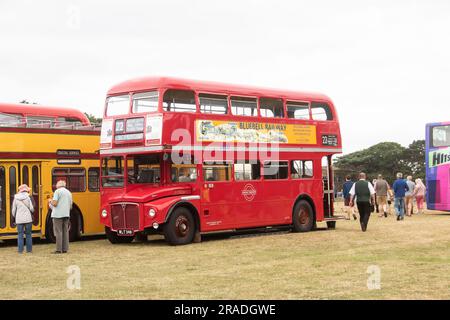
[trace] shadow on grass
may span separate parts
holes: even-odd
[[[252,238],[266,236],[274,236],[280,234],[287,234],[292,232],[290,227],[279,227],[267,229],[263,228],[255,229],[238,230],[234,232],[221,232],[202,235],[202,242],[207,242],[228,240],[244,238]],[[169,246],[162,235],[152,235],[149,237],[153,238],[146,241],[133,241],[132,243],[124,244],[115,244],[115,246],[132,247],[147,245],[158,246]],[[93,236],[85,236],[76,242],[78,243],[83,242],[87,242],[95,240],[105,240],[109,244],[105,235],[97,235]],[[5,247],[17,246],[17,239],[11,239],[0,242],[0,248]],[[33,245],[48,244],[53,244],[44,239],[34,238],[33,241]],[[330,230],[326,227],[318,227],[311,232],[320,232]]]

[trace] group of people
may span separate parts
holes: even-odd
[[[366,231],[371,212],[377,211],[380,217],[387,217],[391,214],[390,207],[394,199],[394,207],[398,221],[403,220],[405,215],[410,216],[414,213],[414,200],[416,201],[418,213],[423,213],[426,188],[420,177],[413,182],[412,175],[403,180],[403,174],[399,172],[396,176],[397,178],[391,187],[381,174],[378,178],[373,180],[372,183],[366,180],[366,173],[360,172],[358,182],[353,182],[348,174],[346,181],[343,186],[344,207],[344,211],[347,215],[347,219],[350,220],[351,214],[356,221],[355,206],[355,201],[360,217],[360,222],[362,231]]]
[[[49,200],[49,207],[52,211],[51,216],[53,224],[53,229],[56,240],[56,249],[55,254],[67,253],[69,248],[69,225],[70,213],[73,204],[72,195],[68,189],[67,191],[65,181],[62,180],[57,182],[53,198]],[[18,193],[14,197],[12,205],[12,215],[17,226],[18,234],[18,252],[21,254],[24,250],[24,233],[26,239],[25,244],[27,253],[32,253],[32,228],[36,204],[33,198],[30,194],[31,189],[26,184],[22,184],[18,189]]]

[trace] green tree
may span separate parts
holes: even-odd
[[[375,179],[378,174],[382,174],[389,182],[395,181],[397,172],[401,172],[405,175],[411,175],[415,178],[422,178],[424,181],[425,173],[425,140],[415,140],[406,148],[397,143],[391,142],[383,142],[362,150],[345,155],[337,159],[334,164],[336,169],[336,175],[340,175],[339,180],[341,181],[345,175],[349,174],[356,178],[359,172],[366,172],[369,179]]]
[[[412,175],[415,178],[421,178],[423,181],[425,177],[425,140],[414,140],[405,150],[402,157],[408,169],[407,173]]]
[[[90,123],[94,125],[101,125],[102,121],[102,118],[98,118],[91,114],[84,112],[85,116],[89,119]]]
[[[362,150],[341,157],[336,160],[335,165],[341,172],[352,173],[354,177],[359,172],[366,172],[369,179],[373,179],[377,177],[378,174],[381,174],[390,181],[395,177],[395,173],[400,171],[404,172],[407,167],[403,159],[403,155],[405,151],[404,147],[397,143],[391,142],[383,142]]]

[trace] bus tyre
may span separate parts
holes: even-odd
[[[174,210],[166,224],[164,226],[164,235],[167,242],[172,245],[182,245],[191,243],[193,241],[196,229],[195,225],[195,221],[193,216],[191,212],[187,208],[179,207]]]
[[[69,228],[69,241],[72,242],[79,240],[81,236],[81,233],[79,225],[79,213],[75,211],[70,213]]]
[[[53,225],[53,220],[52,218],[48,218],[47,220],[46,227],[46,235],[45,233],[46,240],[52,243],[56,243],[56,238],[54,234]],[[49,216],[51,215],[51,211],[48,215]]]
[[[119,244],[130,243],[134,240],[134,236],[118,236],[116,232],[111,231],[111,229],[107,227],[105,227],[105,232],[108,240],[113,244]]]
[[[335,229],[336,227],[336,221],[327,221],[327,228],[330,229]]]
[[[314,220],[314,216],[313,211],[311,206],[306,200],[301,200],[295,204],[293,215],[293,230],[296,232],[305,232],[310,231],[313,229],[315,221]]]
[[[79,214],[76,212],[71,212],[70,216],[69,225],[69,242],[73,242],[79,240],[81,233],[80,234],[79,219]],[[56,243],[56,238],[54,234],[53,225],[53,218],[51,218],[51,211],[47,214],[50,218],[48,218],[46,226],[46,238],[49,242]]]

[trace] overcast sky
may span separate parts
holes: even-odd
[[[100,116],[106,92],[112,85],[127,79],[144,76],[161,75],[288,89],[321,92],[331,97],[338,110],[345,154],[384,141],[394,141],[406,146],[415,139],[424,139],[425,122],[450,120],[450,0],[419,1],[362,0],[320,1],[212,1],[110,1],[44,1],[0,0],[0,102],[18,102],[23,99],[48,105],[72,107]]]

